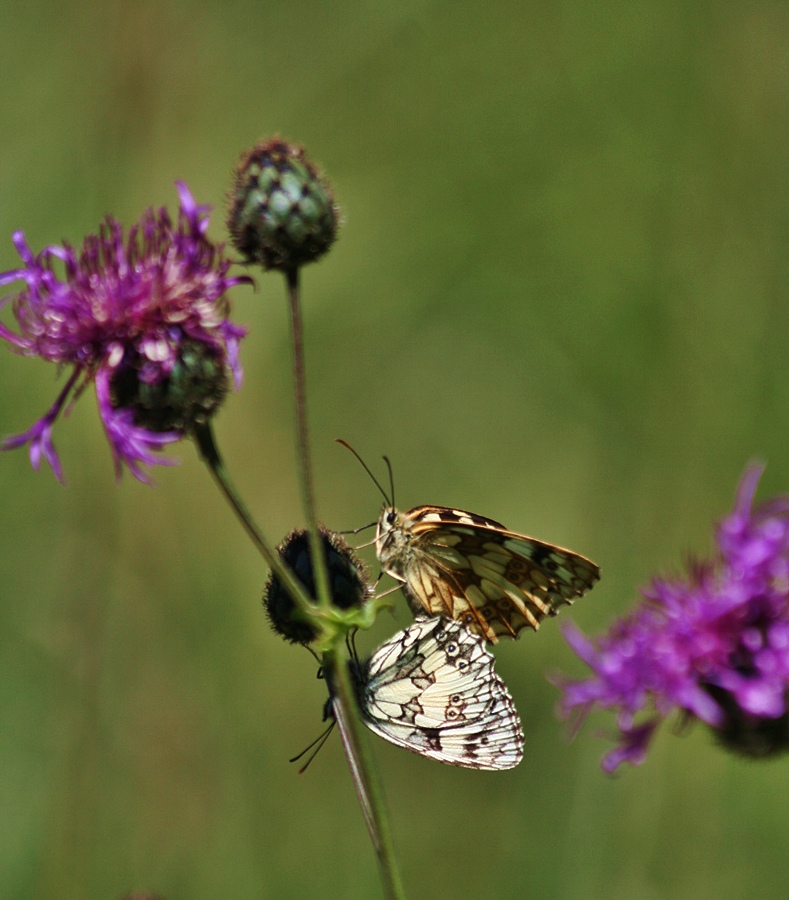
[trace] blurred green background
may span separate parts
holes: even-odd
[[[333,253],[304,273],[310,411],[320,515],[333,528],[352,528],[376,518],[381,498],[355,461],[332,441],[343,436],[382,472],[381,453],[393,458],[399,506],[440,503],[467,508],[588,555],[604,569],[601,585],[564,615],[594,634],[627,608],[651,572],[677,569],[686,551],[704,552],[749,457],[769,461],[759,496],[789,489],[789,164],[789,6],[784,2],[376,2],[32,2],[1,15],[0,271],[18,265],[10,233],[22,227],[33,249],[65,239],[77,244],[110,211],[129,225],[148,205],[176,207],[175,179],[186,179],[199,201],[213,204],[212,237],[223,240],[224,195],[239,151],[275,131],[305,144],[334,182],[347,224]],[[312,657],[269,633],[259,602],[266,572],[187,443],[175,449],[182,466],[157,470],[155,490],[126,477],[118,487],[90,393],[54,432],[69,484],[64,491],[48,471],[34,474],[23,450],[0,456],[0,717],[0,894],[10,898],[114,898],[145,887],[173,900],[380,896],[376,866],[336,734],[302,777],[287,761],[319,733],[325,690]],[[546,671],[583,672],[552,621],[540,633],[497,648],[497,668],[510,688],[526,728],[526,760],[513,773],[474,773],[429,762],[372,738],[407,885],[413,897],[736,898],[786,894],[789,762],[747,763],[723,754],[701,728],[679,737],[664,727],[644,766],[607,779],[597,767],[614,721],[600,715],[569,745]],[[234,318],[251,329],[242,351],[247,382],[227,403],[216,426],[230,469],[272,541],[302,522],[294,472],[288,336],[283,284],[270,274],[234,293]],[[55,368],[1,351],[0,434],[23,431],[55,399]],[[410,620],[403,601],[359,642],[368,650]]]

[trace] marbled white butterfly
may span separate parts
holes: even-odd
[[[601,574],[597,565],[575,552],[510,531],[498,522],[466,511],[436,506],[418,506],[406,512],[397,510],[362,459],[349,447],[372,477],[386,501],[377,524],[375,548],[382,570],[403,583],[403,591],[415,613],[446,616],[461,622],[472,631],[495,643],[500,636],[515,637],[527,625],[537,631],[541,618],[555,615],[561,606],[571,603],[593,586]]]
[[[420,618],[381,645],[360,668],[356,677],[358,697],[363,720],[368,728],[391,743],[445,764],[485,770],[503,770],[516,766],[523,757],[524,737],[519,717],[506,687],[493,668],[493,656],[486,650],[483,640],[458,623],[444,617]]]

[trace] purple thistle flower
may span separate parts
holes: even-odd
[[[728,748],[752,757],[767,756],[789,748],[789,714],[786,707],[789,688],[789,497],[781,496],[754,508],[753,499],[763,467],[751,464],[746,470],[738,489],[734,510],[721,523],[716,532],[717,556],[708,562],[691,564],[687,578],[655,579],[642,591],[644,599],[632,614],[614,623],[607,634],[593,642],[570,625],[563,630],[569,645],[595,674],[583,680],[555,679],[563,692],[559,712],[579,725],[594,707],[616,709],[620,745],[603,758],[603,770],[613,772],[622,762],[642,763],[657,725],[676,709],[686,718],[704,721]]]
[[[26,285],[12,300],[18,334],[0,323],[0,335],[21,355],[41,358],[72,369],[68,379],[51,409],[24,433],[5,439],[0,449],[11,449],[28,443],[31,463],[37,470],[43,457],[62,482],[62,469],[51,435],[54,422],[93,380],[99,412],[119,476],[124,464],[141,481],[148,482],[143,466],[176,462],[153,454],[186,435],[212,415],[223,399],[231,375],[235,387],[240,386],[239,344],[246,330],[229,322],[227,292],[233,285],[252,282],[248,277],[227,277],[231,263],[206,236],[208,207],[197,205],[185,184],[177,182],[181,210],[175,227],[164,209],[147,211],[125,238],[121,224],[108,215],[96,235],[87,236],[79,253],[68,245],[47,247],[35,257],[20,230],[12,237],[24,266],[0,275],[0,286],[20,280]],[[13,297],[0,298],[0,308]]]

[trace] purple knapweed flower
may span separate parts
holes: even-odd
[[[789,716],[786,705],[789,688],[789,497],[783,495],[754,508],[753,499],[763,466],[748,466],[739,486],[733,511],[720,523],[716,534],[717,554],[712,560],[692,564],[687,578],[655,579],[642,591],[644,599],[632,614],[614,624],[607,634],[593,642],[572,626],[563,629],[570,646],[595,673],[585,680],[555,679],[563,692],[559,713],[580,723],[594,707],[617,710],[620,745],[603,757],[603,770],[611,772],[624,762],[641,764],[657,725],[675,709],[686,719],[698,719],[710,726],[725,746],[751,757],[767,756],[789,748]]]
[[[148,481],[143,466],[175,462],[153,453],[185,436],[214,413],[226,392],[230,377],[238,388],[242,374],[237,352],[246,330],[229,322],[228,289],[251,278],[227,276],[231,263],[206,236],[208,207],[197,205],[185,184],[178,182],[180,208],[177,226],[173,225],[165,209],[147,211],[126,236],[117,220],[107,216],[97,235],[87,236],[79,252],[68,245],[47,247],[35,256],[20,230],[12,237],[24,266],[0,275],[0,286],[23,280],[25,287],[17,294],[0,299],[0,307],[12,299],[18,334],[0,323],[0,334],[19,354],[51,361],[71,371],[52,408],[28,430],[1,443],[0,450],[28,444],[32,466],[37,469],[43,457],[62,482],[62,467],[51,437],[53,423],[90,382],[94,382],[101,420],[112,452],[118,477],[125,464],[137,479]]]

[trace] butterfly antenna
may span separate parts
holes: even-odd
[[[300,759],[314,747],[316,748],[310,755],[305,763],[298,771],[299,776],[305,771],[314,759],[325,743],[332,731],[336,723],[333,718],[332,721],[322,734],[312,742],[300,753],[296,756],[290,759],[289,762],[294,762]]]
[[[350,446],[347,442],[342,439],[336,439],[336,442],[342,445],[351,452],[357,459],[371,478],[382,494],[388,506],[394,505],[390,501],[388,496],[375,476],[356,450]],[[390,467],[390,481],[391,479],[391,465]]]
[[[391,495],[391,506],[394,507],[394,494],[393,473],[392,466],[389,457],[384,454],[383,458],[387,466],[389,474],[390,485]]]

